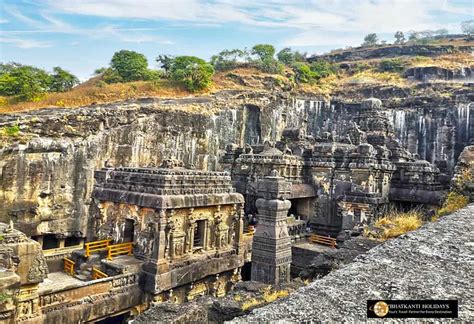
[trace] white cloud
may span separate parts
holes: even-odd
[[[51,43],[47,42],[39,41],[35,40],[18,38],[0,37],[0,41],[7,44],[11,44],[12,46],[25,49],[36,48],[42,48],[51,47],[52,45]]]
[[[9,22],[9,20],[5,19],[0,19],[0,24],[4,24]]]
[[[5,10],[10,15],[15,18],[26,26],[34,29],[27,30],[5,30],[0,32],[5,35],[11,34],[56,33],[79,35],[95,38],[114,38],[126,42],[140,43],[149,42],[155,42],[163,44],[172,44],[172,42],[155,35],[151,35],[147,32],[158,30],[155,28],[126,28],[110,25],[106,25],[94,28],[82,28],[76,27],[54,16],[47,12],[40,12],[41,19],[34,19],[23,14],[14,7],[9,7]],[[42,42],[37,42],[39,46]]]
[[[284,45],[301,46],[354,44],[361,41],[363,35],[371,32],[382,33],[393,33],[398,30],[406,31],[413,30],[439,29],[445,27],[439,19],[440,15],[459,15],[459,22],[473,15],[473,7],[468,1],[463,4],[447,0],[282,0],[140,0],[63,0],[59,1],[42,0],[48,11],[40,12],[41,20],[33,19],[24,15],[14,8],[7,8],[8,14],[34,29],[27,31],[7,31],[11,33],[28,32],[45,32],[79,34],[97,38],[114,37],[125,42],[159,42],[167,45],[172,42],[155,35],[149,30],[130,29],[111,25],[89,29],[75,27],[51,15],[60,13],[75,14],[113,18],[166,21],[170,26],[218,26],[224,24],[251,26],[258,28],[289,29],[288,38],[283,40]]]

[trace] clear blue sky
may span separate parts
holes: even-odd
[[[392,42],[395,31],[448,29],[452,33],[460,33],[460,22],[474,18],[473,0],[316,0],[312,1],[272,0],[81,0],[0,0],[1,7],[0,24],[0,62],[14,61],[37,66],[49,70],[58,65],[76,74],[83,80],[87,79],[96,68],[107,66],[114,52],[121,49],[135,50],[146,55],[152,68],[156,66],[154,59],[158,54],[195,55],[206,59],[223,49],[250,47],[257,43],[272,43],[278,50],[287,46],[310,53],[322,53],[335,48],[359,45],[367,33],[376,32],[380,39]]]

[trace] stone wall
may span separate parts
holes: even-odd
[[[327,131],[342,135],[350,125],[351,113],[359,106],[328,102],[317,98],[291,96],[286,93],[248,92],[223,92],[209,97],[177,99],[145,99],[102,106],[96,106],[73,109],[50,109],[0,116],[0,127],[18,123],[22,133],[20,143],[5,144],[0,151],[0,221],[8,222],[11,218],[20,230],[31,236],[47,233],[63,233],[67,236],[85,236],[85,224],[88,217],[93,181],[93,172],[107,164],[111,166],[146,166],[152,164],[159,165],[164,158],[174,157],[183,161],[186,166],[212,170],[219,169],[218,162],[226,145],[231,142],[241,145],[250,142],[279,139],[285,127],[306,128],[308,134],[317,135]],[[447,104],[430,103],[421,108],[407,109],[401,101],[400,109],[386,110],[392,116],[397,134],[411,151],[430,161],[445,160],[452,171],[459,152],[474,138],[474,107],[466,100]]]

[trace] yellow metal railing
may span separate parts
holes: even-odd
[[[249,225],[246,229],[244,233],[244,235],[249,236],[253,236],[255,232],[255,226],[251,225]]]
[[[112,239],[107,239],[105,240],[95,241],[86,243],[84,244],[85,250],[85,256],[88,257],[93,253],[98,251],[105,250],[109,247],[111,240]]]
[[[108,277],[108,275],[100,270],[95,268],[92,268],[92,278],[93,280],[100,279]]]
[[[133,244],[130,242],[126,243],[119,244],[111,245],[107,246],[108,255],[107,259],[111,261],[114,256],[125,254],[130,255],[132,254],[133,247]]]
[[[73,274],[74,276],[74,270],[75,262],[67,258],[64,258],[64,272],[72,276]]]

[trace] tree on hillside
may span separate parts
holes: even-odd
[[[288,48],[283,48],[282,50],[278,52],[276,56],[277,56],[278,60],[279,61],[284,64],[289,66],[290,65],[295,62],[295,55],[290,48],[286,47]]]
[[[376,45],[378,41],[378,37],[377,34],[373,33],[370,33],[364,37],[364,43],[361,45],[366,46],[372,46]]]
[[[164,70],[167,75],[170,71],[171,65],[174,59],[174,57],[170,55],[162,54],[156,58],[156,61],[160,64],[160,68]]]
[[[442,28],[442,29],[437,30],[434,32],[435,34],[444,36],[449,34],[449,32],[446,28]]]
[[[219,71],[223,71],[230,70],[237,67],[241,62],[248,60],[248,54],[246,50],[242,50],[238,49],[229,50],[225,49],[218,54],[211,57],[210,63],[214,66],[215,70]]]
[[[401,31],[397,31],[394,36],[395,40],[395,44],[404,44],[406,40],[405,39],[404,33]]]
[[[272,45],[268,44],[256,44],[252,49],[252,54],[258,56],[259,59],[263,61],[266,60],[273,59],[273,57],[275,53],[275,49]]]
[[[125,82],[143,80],[147,79],[148,73],[148,63],[146,57],[142,54],[133,51],[125,50],[121,50],[113,55],[110,65],[112,69],[118,73],[118,74]]]
[[[7,96],[14,96],[20,100],[34,100],[39,99],[42,95],[50,90],[52,80],[50,75],[45,71],[35,67],[23,65],[16,63],[0,64],[0,95]]]
[[[461,25],[462,32],[469,36],[473,35],[474,33],[474,20],[469,20],[462,22]]]
[[[421,37],[420,33],[416,31],[411,31],[409,37],[409,41],[416,41],[420,39]]]
[[[275,49],[272,45],[266,44],[258,44],[253,47],[251,53],[252,54],[257,56],[257,58],[254,62],[259,70],[266,73],[277,74],[281,74],[284,70],[284,65],[278,61],[274,59]]]
[[[51,77],[52,80],[50,88],[51,91],[62,92],[69,90],[79,83],[79,79],[75,76],[59,67],[54,67],[53,72],[54,72],[52,76]]]
[[[199,58],[192,56],[179,56],[174,58],[170,65],[170,76],[175,80],[184,84],[187,89],[194,92],[195,91],[206,89],[211,85],[214,71],[213,66]]]

